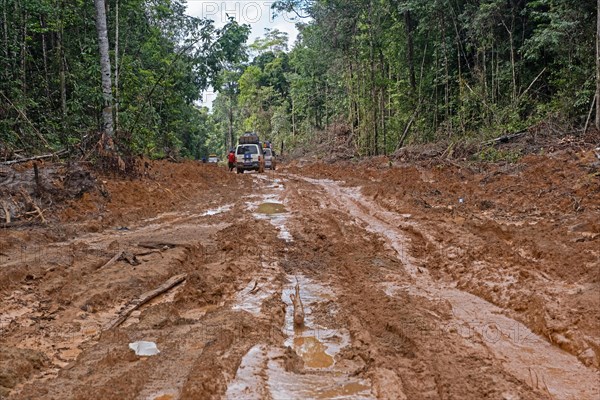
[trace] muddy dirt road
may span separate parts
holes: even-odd
[[[294,164],[281,172],[237,175],[199,165],[175,173],[176,179],[156,179],[152,192],[127,182],[106,182],[113,195],[110,203],[98,207],[99,199],[84,198],[62,213],[62,220],[51,227],[1,231],[0,397],[14,399],[467,399],[600,399],[599,264],[598,214],[600,205],[597,180],[572,190],[580,207],[566,212],[543,195],[533,204],[529,195],[546,187],[549,198],[555,198],[556,184],[532,180],[538,161],[534,160],[517,170],[497,173],[418,167],[391,167],[386,163],[358,168]],[[128,346],[137,341],[155,342],[160,354],[138,357]],[[142,298],[175,276],[186,279],[133,310]],[[304,326],[295,326],[292,298],[297,285],[304,310]],[[572,186],[571,175],[586,159],[582,154],[564,169],[560,187]],[[529,204],[514,207],[515,199],[526,199]],[[493,191],[509,184],[510,190]]]

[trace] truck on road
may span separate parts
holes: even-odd
[[[236,173],[242,173],[247,170],[254,170],[263,173],[265,168],[265,163],[263,150],[257,134],[253,133],[246,133],[240,137],[235,151],[236,159]]]

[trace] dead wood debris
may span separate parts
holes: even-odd
[[[134,266],[141,264],[141,262],[137,259],[137,255],[130,252],[121,250],[114,255],[108,262],[98,269],[104,269],[112,265],[118,261],[125,261]]]
[[[35,215],[40,218],[40,219],[42,223],[46,223],[46,220],[43,214],[43,210],[40,209],[40,208],[27,192],[23,189],[21,188],[20,192],[23,198],[28,206],[34,210],[25,213],[25,215]]]
[[[295,288],[295,294],[290,294],[290,298],[293,304],[293,316],[294,326],[298,327],[302,327],[304,324],[304,316],[305,318],[304,310],[300,295],[300,287],[297,281]]]
[[[171,249],[176,247],[177,245],[172,243],[152,242],[141,242],[136,246],[149,249],[160,250],[166,250]]]
[[[49,154],[37,156],[26,158],[21,158],[3,162],[0,162],[0,165],[5,165],[7,166],[30,161],[34,161],[47,159],[54,158],[59,158],[65,155],[69,152],[66,150],[62,150],[57,152]]]
[[[117,327],[125,321],[132,312],[156,297],[166,292],[185,281],[187,274],[181,274],[172,277],[157,288],[143,294],[139,297],[131,302],[121,311],[116,319],[106,326],[106,329],[112,329]]]
[[[152,250],[135,253],[135,256],[144,256],[152,254],[157,254],[161,255],[162,258],[163,256],[162,254],[163,250],[158,249],[154,249]]]
[[[2,207],[4,211],[5,215],[5,220],[6,224],[10,224],[11,222],[11,216],[8,207],[4,201],[1,201],[0,204]]]
[[[123,251],[120,251],[112,257],[108,262],[98,269],[104,269],[110,266],[119,260],[123,253]]]

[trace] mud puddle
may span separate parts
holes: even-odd
[[[287,211],[284,205],[281,203],[266,202],[261,204],[257,207],[257,212],[261,214],[270,215],[272,215],[286,213]]]
[[[499,359],[503,360],[504,368],[518,379],[533,388],[555,398],[566,399],[599,399],[600,373],[586,367],[574,356],[552,345],[519,322],[503,315],[504,310],[472,294],[434,282],[425,269],[416,266],[414,260],[407,252],[410,241],[400,228],[407,225],[405,216],[395,215],[384,210],[376,204],[364,198],[356,188],[347,188],[334,181],[304,179],[308,182],[319,186],[327,192],[335,205],[336,201],[351,215],[363,223],[366,230],[382,235],[395,252],[414,281],[409,287],[399,279],[386,282],[383,286],[387,295],[394,296],[401,292],[407,292],[411,295],[424,297],[431,300],[449,302],[452,308],[454,318],[444,326],[439,327],[441,333],[458,333],[466,340],[479,342],[485,346]]]
[[[351,376],[360,367],[350,362],[340,363],[336,362],[336,355],[350,343],[349,332],[343,329],[335,329],[316,322],[313,310],[318,304],[335,300],[335,295],[332,290],[303,276],[288,276],[288,283],[282,291],[281,297],[286,306],[285,324],[282,328],[286,338],[282,347],[274,347],[263,344],[256,345],[244,356],[233,381],[229,384],[226,395],[227,399],[256,399],[269,398],[286,400],[291,399],[372,399],[370,382]],[[295,284],[300,284],[300,297],[304,306],[305,318],[304,327],[298,328],[293,325],[293,305],[289,295],[295,293]],[[295,360],[297,356],[301,361]]]
[[[233,204],[228,204],[216,208],[210,209],[200,214],[200,216],[212,216],[220,214],[227,212],[231,210],[233,206]]]
[[[283,330],[286,337],[284,345],[292,347],[303,360],[306,368],[328,368],[334,366],[334,356],[344,347],[350,343],[349,331],[332,328],[316,321],[313,309],[320,303],[333,303],[336,297],[332,290],[322,285],[316,283],[301,275],[287,276],[289,284],[282,291],[282,300],[286,306],[285,324]],[[295,292],[295,285],[299,284],[301,298],[305,314],[304,327],[300,328],[294,326],[293,315],[294,309],[291,297]]]
[[[281,292],[281,301],[286,306],[284,324],[281,328],[285,338],[281,345],[257,344],[244,356],[233,380],[228,384],[226,399],[261,399],[265,398],[280,399],[372,399],[370,382],[352,376],[363,366],[351,361],[337,362],[336,357],[342,349],[350,344],[349,331],[335,327],[332,319],[331,326],[326,315],[316,316],[316,307],[328,304],[327,309],[334,314],[336,296],[333,290],[302,275],[287,275],[284,287],[275,281],[275,276],[282,273],[281,267],[276,262],[264,265],[260,273],[237,294],[233,309],[245,310],[259,317],[263,302],[277,292]],[[279,230],[278,237],[290,243],[293,239],[286,226],[289,214],[284,204],[280,199],[281,182],[272,182],[267,186],[268,192],[257,201],[246,204],[256,219],[266,219]],[[294,326],[293,316],[294,312],[290,295],[295,293],[297,284],[305,315],[303,328]],[[262,181],[266,179],[257,177]]]
[[[287,227],[288,213],[284,203],[279,200],[279,196],[277,194],[263,195],[258,202],[251,202],[247,203],[247,208],[252,211],[255,218],[269,221],[278,231],[278,238],[288,242],[293,242],[293,237]]]
[[[279,289],[275,282],[275,276],[279,273],[279,269],[276,263],[269,263],[263,262],[260,272],[240,291],[236,293],[232,310],[237,311],[243,310],[251,313],[256,316],[260,316],[263,302],[272,296]]]

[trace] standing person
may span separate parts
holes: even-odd
[[[235,154],[233,149],[231,149],[228,155],[228,162],[229,172],[233,171],[235,163],[236,157],[235,159]]]

